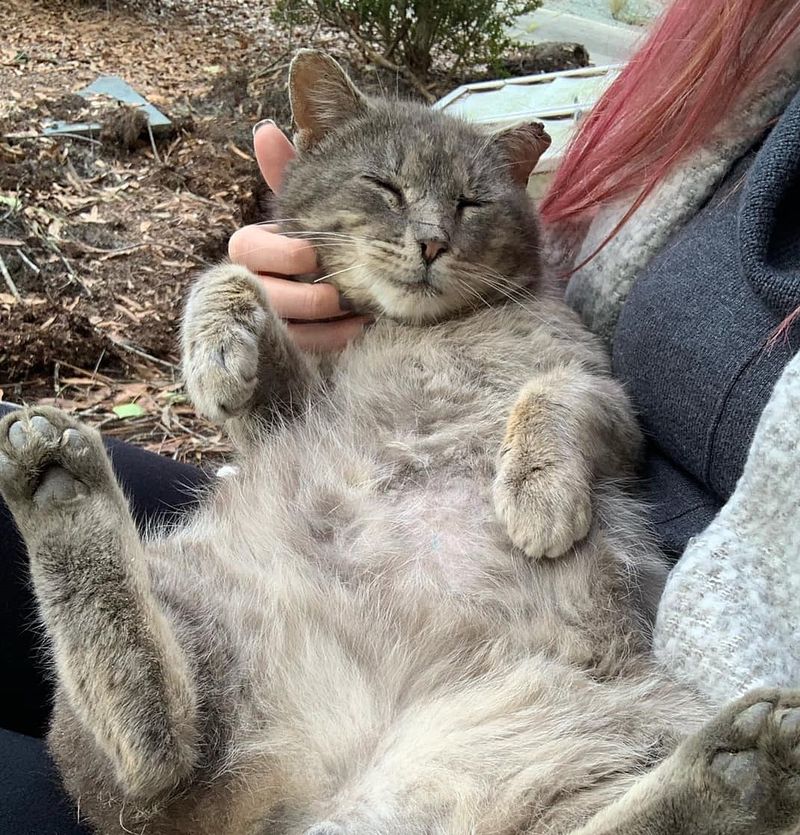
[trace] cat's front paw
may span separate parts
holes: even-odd
[[[187,391],[197,410],[207,418],[221,423],[244,412],[251,404],[258,382],[260,340],[272,317],[265,295],[256,277],[242,267],[227,265],[212,269],[200,279],[191,292],[185,312],[182,331],[183,369]]]
[[[493,489],[494,506],[498,518],[504,525],[513,544],[531,558],[559,557],[587,535],[591,522],[591,488],[588,472],[581,457],[552,460],[534,459],[523,450],[511,445],[502,450]]]

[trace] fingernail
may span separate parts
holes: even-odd
[[[252,129],[253,138],[256,134],[264,125],[269,125],[276,126],[275,120],[270,119],[263,119],[255,124]]]
[[[355,309],[353,302],[340,292],[339,294],[338,301],[339,306],[342,311],[353,312]]]

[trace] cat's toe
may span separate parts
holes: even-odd
[[[41,415],[35,413],[28,421],[24,420],[21,414],[18,420],[11,422],[7,435],[9,444],[16,450],[22,450],[31,444],[40,443],[54,443],[58,436],[58,431],[48,419]]]
[[[19,409],[6,416],[0,423],[0,452],[2,459],[0,466],[0,476],[7,482],[13,482],[24,477],[26,473],[40,465],[47,457],[51,449],[56,448],[59,433],[55,426],[45,417],[28,409]]]

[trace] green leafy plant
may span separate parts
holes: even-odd
[[[429,78],[435,58],[452,75],[464,67],[493,64],[514,42],[508,33],[508,28],[518,16],[528,13],[539,7],[541,0],[445,0],[416,0],[412,2],[389,3],[384,0],[278,0],[273,11],[273,19],[284,25],[307,24],[320,21],[344,31],[352,37],[366,58],[379,66],[403,72],[422,86]]]

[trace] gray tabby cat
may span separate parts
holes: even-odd
[[[628,404],[597,343],[541,283],[536,224],[523,184],[548,140],[536,125],[491,137],[421,106],[365,100],[331,58],[304,51],[294,61],[290,82],[299,151],[280,200],[287,227],[315,242],[332,281],[377,323],[336,359],[320,361],[296,349],[254,275],[225,265],[204,274],[190,294],[183,330],[186,383],[199,411],[225,422],[241,445],[241,473],[217,483],[198,512],[180,527],[141,542],[97,434],[54,409],[32,407],[0,423],[0,484],[30,550],[32,574],[60,680],[49,742],[68,789],[99,832],[151,835],[468,835],[769,835],[791,832],[800,817],[800,692],[757,691],[717,714],[657,668],[649,657],[650,623],[666,569],[644,533],[639,510],[620,485],[632,474],[640,438]]]

